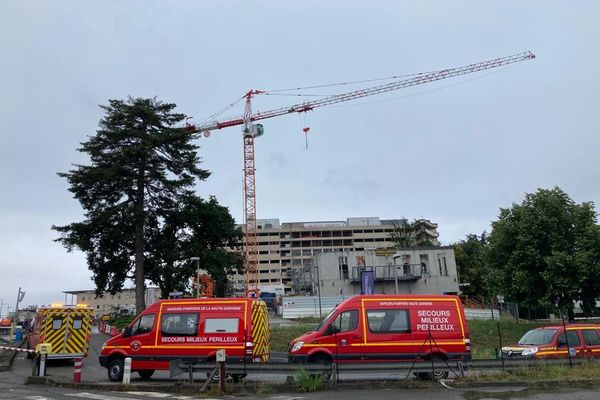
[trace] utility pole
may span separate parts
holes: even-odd
[[[196,276],[196,298],[197,298],[201,297],[199,296],[200,276],[200,257],[191,257],[190,259],[194,261],[197,261]]]

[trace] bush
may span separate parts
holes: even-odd
[[[322,375],[312,375],[303,368],[299,370],[295,380],[295,384],[296,390],[303,392],[313,392],[322,389],[325,383],[325,377]]]

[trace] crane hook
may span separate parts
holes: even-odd
[[[309,130],[310,132],[310,127],[305,127],[304,126],[303,131],[305,135],[305,146],[307,150],[308,148],[308,143],[307,139]]]

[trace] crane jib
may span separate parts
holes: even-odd
[[[321,99],[262,112],[255,113],[250,115],[250,121],[256,121],[271,118],[292,113],[299,113],[311,111],[316,108],[353,100],[369,96],[419,85],[467,74],[474,73],[535,58],[535,54],[527,50],[526,52],[473,64],[460,67],[419,74],[411,78],[403,80],[372,87],[330,96]],[[239,117],[234,119],[222,121],[215,121],[201,126],[193,127],[199,132],[207,131],[245,124],[244,123],[244,117]],[[263,93],[262,91],[255,90],[248,92],[246,96]]]

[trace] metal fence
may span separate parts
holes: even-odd
[[[387,375],[402,375],[404,379],[410,378],[410,374],[448,372],[449,377],[465,377],[465,371],[488,371],[509,372],[529,367],[538,367],[552,365],[569,365],[569,359],[530,360],[522,359],[516,360],[500,359],[498,360],[442,361],[421,360],[417,361],[376,363],[329,363],[323,364],[315,363],[304,364],[277,362],[273,362],[265,364],[254,363],[244,364],[226,364],[225,369],[227,374],[242,374],[251,377],[270,375],[275,376],[295,376],[303,370],[312,375],[321,374],[327,377],[333,385],[343,381],[346,374],[363,375],[366,379],[370,374]],[[188,374],[188,379],[193,382],[193,374],[200,372],[209,373],[219,366],[214,362],[192,362],[178,359],[170,361],[170,374],[171,378],[184,374]],[[572,365],[591,364],[598,364],[598,359],[576,358],[571,361]]]

